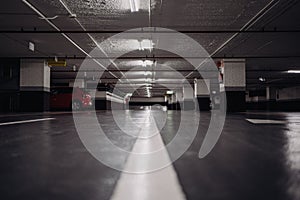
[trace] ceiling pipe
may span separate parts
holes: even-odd
[[[245,31],[252,27],[252,26],[266,14],[275,6],[281,1],[275,0],[273,0],[269,3],[260,11],[252,18],[240,29],[238,33],[236,33],[226,41],[217,49],[209,56],[213,56],[215,55],[222,49],[230,42],[239,35],[239,32]],[[278,2],[275,2],[276,1]]]
[[[107,54],[94,38],[90,33],[87,33],[88,36],[93,42],[101,51],[109,60],[116,68],[117,69],[118,69],[122,76],[123,77],[125,77],[126,81],[129,82],[130,82],[126,77],[126,76],[119,68],[111,58],[110,60]],[[59,1],[67,11],[68,12],[70,16],[75,16],[77,15],[73,13],[63,0],[59,0]],[[83,31],[87,32],[86,28],[82,25],[80,21],[75,17],[74,19],[79,25],[82,29]],[[122,80],[118,78],[118,79],[122,84]],[[132,88],[134,88],[133,85]],[[116,75],[115,77],[117,78]]]
[[[94,38],[90,33],[87,33],[87,34],[89,37],[94,43],[101,51],[107,58],[108,56],[107,54],[103,49]],[[75,15],[76,17],[76,14],[73,13],[63,0],[59,0],[59,1],[67,11],[68,12],[70,16],[74,16]],[[87,31],[86,29],[77,18],[74,18],[74,19],[79,25],[83,30],[83,31]],[[117,65],[112,61],[114,60],[110,60],[111,63],[118,69],[119,69]],[[121,72],[121,73],[123,77],[126,75]]]
[[[233,34],[228,40],[227,40],[218,48],[212,53],[211,53],[209,57],[213,57],[215,55],[221,50],[229,43],[239,35],[239,32],[240,32],[248,30],[250,28],[259,20],[280,2],[280,0],[273,0],[270,2],[262,9],[253,17],[241,28],[238,33]],[[208,59],[206,59],[200,63],[200,64],[196,69],[196,70],[200,68],[206,61]],[[194,73],[192,72],[186,76],[184,77],[188,77]]]
[[[47,23],[57,31],[62,31],[53,23],[42,13],[35,7],[29,2],[26,0],[22,0],[23,4],[24,3],[30,8],[37,14],[42,18],[44,18]],[[91,56],[83,49],[74,41],[68,36],[64,33],[61,33],[61,35],[65,38],[71,43],[78,49],[88,57],[93,59],[94,62],[98,64],[101,68],[106,69],[103,65]],[[114,76],[114,77],[118,79],[118,77],[112,73],[110,71],[110,74]]]

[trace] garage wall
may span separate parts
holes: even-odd
[[[0,59],[0,97],[1,95],[0,102],[0,112],[14,112],[19,110],[19,87],[20,65],[20,61],[17,59]]]

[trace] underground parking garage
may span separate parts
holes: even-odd
[[[227,1],[161,0],[11,0],[3,3],[0,9],[0,181],[1,199],[24,199],[121,200],[174,199],[182,200],[205,199],[231,200],[250,199],[295,200],[300,199],[300,53],[299,0],[233,0]]]

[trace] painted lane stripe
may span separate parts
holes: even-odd
[[[125,171],[132,171],[135,169],[148,169],[149,166],[156,166],[155,162],[171,163],[169,155],[165,147],[161,136],[153,118],[150,113],[150,121],[152,121],[151,126],[145,126],[140,134],[143,138],[147,135],[153,135],[153,129],[155,128],[158,134],[155,135],[146,139],[137,139],[137,140],[132,150],[132,154],[130,154],[126,163],[123,171],[119,179],[112,195],[111,200],[164,200],[168,199],[177,200],[185,200],[186,198],[179,183],[177,175],[172,164],[169,165],[169,166],[151,173],[142,173],[138,174],[128,173]],[[142,159],[141,160],[139,156],[135,156],[137,152],[142,153],[153,152],[153,150],[157,150],[161,148],[165,149],[160,153],[159,159],[152,159],[150,158]]]
[[[45,118],[41,119],[27,120],[22,121],[8,122],[4,123],[0,123],[0,126],[11,125],[19,124],[28,123],[38,122],[45,121],[53,120],[56,118]]]
[[[246,119],[247,121],[253,124],[286,124],[289,122],[282,120],[274,120],[258,119]]]

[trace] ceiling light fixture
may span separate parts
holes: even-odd
[[[35,51],[35,44],[33,42],[29,42],[29,50],[33,52]]]
[[[139,11],[138,2],[137,1],[139,0],[129,0],[130,4],[131,12],[138,12]]]
[[[153,65],[153,61],[149,60],[144,60],[142,64],[143,67],[145,67]]]
[[[262,77],[261,78],[260,76],[259,81],[264,82],[266,81],[266,79]]]
[[[140,40],[139,43],[139,50],[142,51],[147,50],[152,51],[153,49],[154,44],[152,40],[146,39],[142,39],[144,40]]]
[[[171,95],[175,92],[173,91],[167,91],[166,93],[167,95]]]
[[[289,70],[286,72],[291,73],[300,73],[300,70]]]

